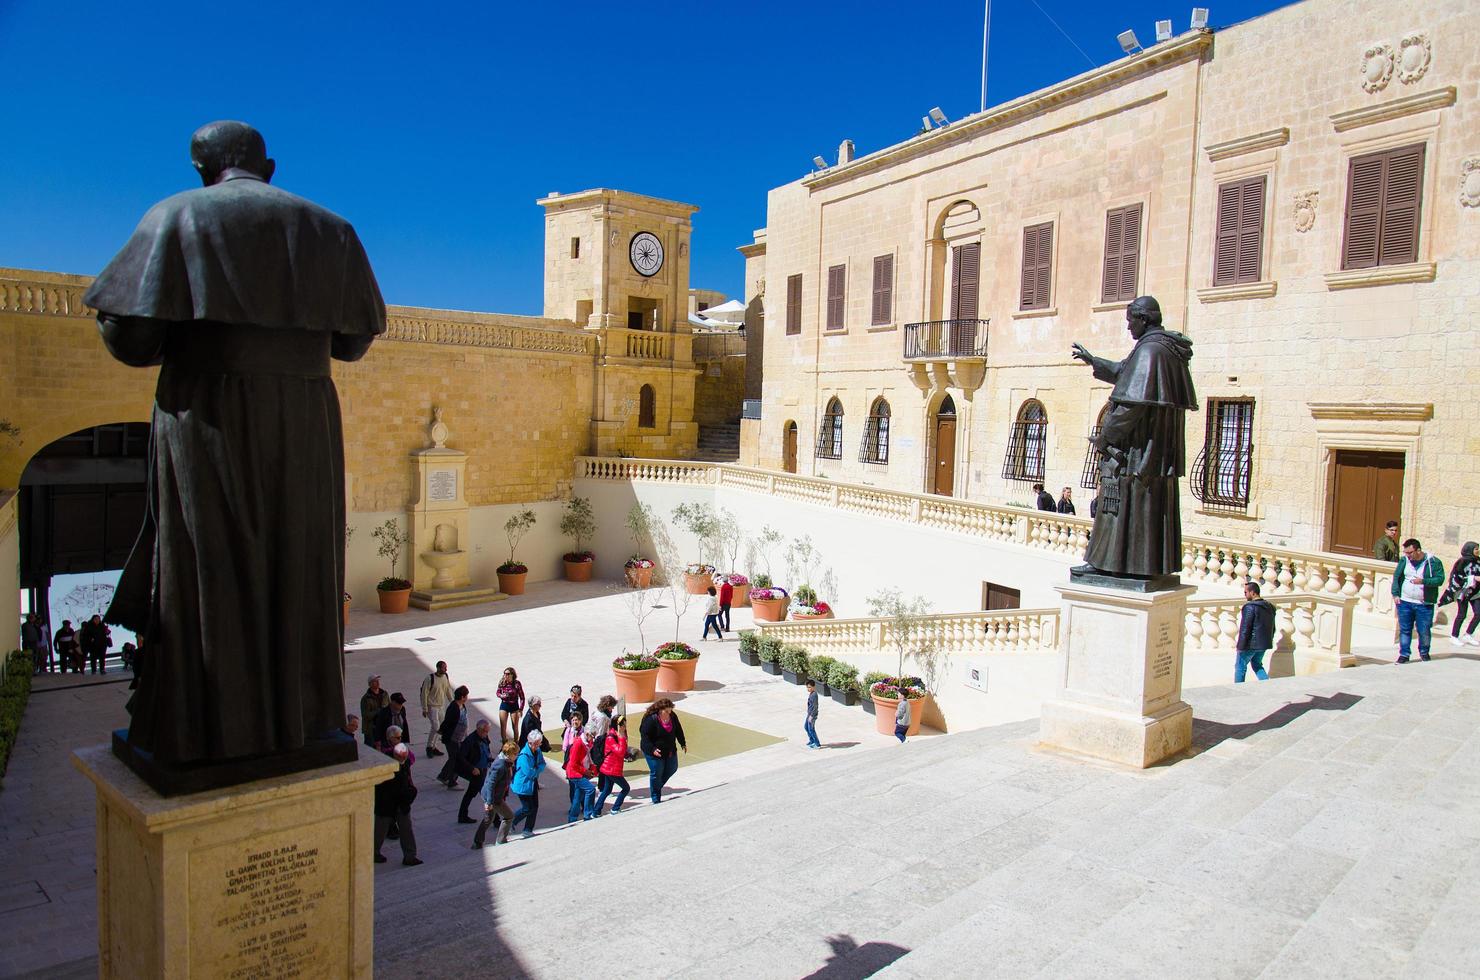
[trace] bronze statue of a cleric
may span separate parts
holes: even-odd
[[[190,153],[204,187],[173,195],[150,208],[127,243],[89,288],[84,301],[96,309],[103,342],[114,357],[132,366],[160,365],[150,438],[147,515],[105,619],[140,633],[146,650],[126,734],[114,735],[114,751],[161,793],[190,792],[354,759],[353,740],[334,736],[344,722],[342,607],[345,507],[342,427],[330,359],[357,361],[386,326],[383,300],[364,249],[348,221],[315,204],[269,185],[275,168],[259,132],[242,122],[209,123],[193,135]]]
[[[1100,489],[1096,514],[1084,564],[1072,570],[1071,581],[1149,592],[1178,586],[1182,559],[1178,480],[1185,472],[1184,413],[1199,408],[1189,367],[1193,345],[1185,335],[1163,329],[1159,304],[1149,295],[1133,299],[1126,309],[1127,326],[1136,344],[1120,363],[1093,356],[1081,344],[1073,344],[1072,357],[1090,365],[1096,378],[1114,384],[1104,422],[1093,443],[1100,453]]]

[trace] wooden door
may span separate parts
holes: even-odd
[[[982,610],[987,611],[1002,609],[1017,609],[1021,607],[1021,590],[989,582],[983,582],[983,589]]]
[[[1343,450],[1335,452],[1327,528],[1327,551],[1371,558],[1373,546],[1388,520],[1398,520],[1401,512],[1404,457],[1403,453]]]
[[[935,436],[935,448],[933,493],[948,496],[953,495],[954,478],[956,420],[954,416],[939,415],[936,419]]]
[[[783,467],[786,473],[797,473],[797,457],[798,429],[796,423],[788,423],[784,431],[783,462]]]

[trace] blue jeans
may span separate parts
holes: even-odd
[[[1405,661],[1410,658],[1410,633],[1416,626],[1418,637],[1418,647],[1421,658],[1428,659],[1431,645],[1431,630],[1434,613],[1434,606],[1423,603],[1414,603],[1399,599],[1396,605],[1399,631],[1399,659]]]
[[[816,733],[814,722],[811,718],[807,718],[804,723],[804,729],[808,737],[808,745],[813,746],[819,746],[820,742]]]
[[[619,785],[620,791],[613,806],[612,813],[620,810],[630,791],[630,785],[624,776],[617,776],[601,775],[599,779],[601,790],[595,806],[596,813],[600,815],[606,800],[614,787]]]
[[[706,615],[703,634],[703,638],[707,639],[712,625],[717,638],[723,639],[723,633],[721,627],[721,616],[718,614],[714,615]]]
[[[905,742],[908,729],[908,726],[896,724],[895,729],[895,735],[901,743]]]
[[[567,817],[568,822],[574,822],[578,817],[587,818],[594,816],[596,811],[595,802],[595,787],[589,778],[580,777],[568,780],[573,789],[571,803]]]
[[[530,794],[516,794],[520,802],[520,806],[509,825],[511,830],[516,829],[521,821],[525,821],[525,831],[533,834],[539,805],[538,790]]]
[[[645,754],[645,758],[650,771],[650,793],[651,801],[655,804],[661,802],[661,794],[663,788],[678,768],[678,763],[676,753],[661,757],[650,754]]]
[[[1235,667],[1234,680],[1236,684],[1245,682],[1247,668],[1252,665],[1256,677],[1260,680],[1267,680],[1268,676],[1263,663],[1263,658],[1266,650],[1241,650],[1236,653],[1237,658]]]

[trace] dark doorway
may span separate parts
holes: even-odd
[[[793,421],[788,421],[784,427],[783,462],[783,470],[788,473],[797,473],[798,425]]]
[[[956,447],[956,414],[953,400],[947,395],[937,410],[934,427],[934,455],[932,469],[933,478],[930,487],[935,494],[953,496]]]
[[[1405,456],[1400,452],[1338,450],[1332,463],[1331,488],[1327,525],[1327,551],[1356,556],[1371,557],[1373,544],[1381,535],[1386,521],[1400,519]]]
[[[982,610],[987,611],[1002,609],[1021,609],[1021,594],[1020,590],[1000,585],[990,582],[982,582]]]

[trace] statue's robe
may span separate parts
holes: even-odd
[[[1120,363],[1093,357],[1091,364],[1095,378],[1113,383],[1109,409],[1095,444],[1102,451],[1100,497],[1085,560],[1099,571],[1115,575],[1150,577],[1179,573],[1182,565],[1178,479],[1185,473],[1184,412],[1198,408],[1189,366],[1193,343],[1180,333],[1153,328],[1142,335],[1129,355]]]
[[[349,222],[323,208],[236,169],[219,184],[178,194],[156,204],[84,296],[97,311],[103,340],[114,357],[133,366],[161,365],[152,417],[146,519],[105,619],[141,634],[145,652],[127,740],[165,765],[210,762],[297,750],[343,725],[343,618],[345,494],[341,416],[329,360],[357,360],[386,326],[383,300],[365,252]]]

